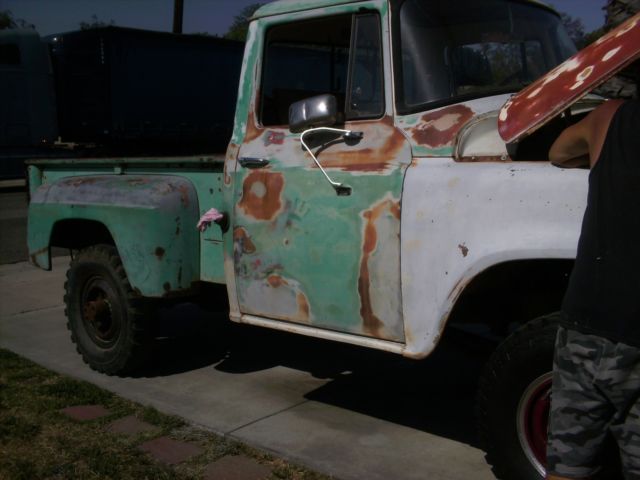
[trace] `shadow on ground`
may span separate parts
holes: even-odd
[[[434,354],[422,361],[410,360],[388,353],[306,337],[225,322],[226,313],[208,313],[191,304],[173,306],[159,313],[164,335],[157,341],[154,368],[140,372],[139,376],[149,377],[166,376],[200,368],[211,367],[225,372],[239,375],[282,366],[310,373],[313,377],[330,380],[325,385],[305,395],[307,399],[328,404],[468,444],[477,447],[474,413],[474,407],[477,381],[482,367],[490,353],[490,345],[461,332],[451,331],[441,342]],[[212,322],[212,316],[219,320]]]

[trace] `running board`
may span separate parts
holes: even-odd
[[[230,315],[230,319],[235,322],[268,328],[328,340],[376,349],[401,355],[405,354],[406,345],[401,343],[332,331],[283,321],[273,320],[246,314],[241,314],[240,316]]]

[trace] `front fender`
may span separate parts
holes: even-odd
[[[427,356],[436,346],[455,302],[464,288],[476,275],[495,265],[514,260],[545,259],[574,259],[587,193],[587,170],[561,170],[545,162],[499,163],[458,163],[446,158],[416,159],[405,176],[401,229],[402,297],[407,344],[406,355],[415,358]]]
[[[49,250],[51,235],[56,223],[68,220],[88,220],[101,223],[108,229],[115,243],[132,287],[143,296],[157,297],[189,289],[195,281],[200,280],[200,259],[199,237],[196,227],[199,211],[197,192],[189,180],[175,176],[147,175],[98,175],[90,176],[65,177],[52,183],[40,186],[34,193],[29,207],[28,228],[28,245],[31,262],[42,268],[51,269]],[[74,236],[82,236],[83,231],[73,232]]]

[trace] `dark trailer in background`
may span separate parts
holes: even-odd
[[[57,137],[56,103],[53,82],[53,75],[48,47],[34,30],[0,30],[0,180],[24,178],[24,159],[34,155],[46,154]]]
[[[12,108],[2,110],[0,129],[10,130],[18,117],[24,128],[34,131],[53,112],[53,125],[44,142],[34,143],[33,137],[0,136],[0,162],[7,164],[24,155],[30,158],[55,157],[161,155],[189,155],[223,152],[231,135],[244,43],[201,35],[184,35],[116,27],[106,27],[47,36],[45,54],[37,58],[23,57],[19,66],[24,80],[49,68],[47,81],[42,81],[28,95],[16,96],[4,88],[0,92],[0,105],[12,102]],[[33,32],[21,31],[18,35],[38,35]],[[19,171],[11,174],[23,176],[22,160]],[[19,112],[34,111],[28,118]],[[5,73],[2,69],[0,82],[4,82]],[[8,178],[3,169],[1,179]]]

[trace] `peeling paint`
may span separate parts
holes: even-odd
[[[440,109],[423,115],[421,121],[415,126],[410,129],[411,134],[413,138],[418,144],[427,146],[433,148],[443,147],[452,145],[455,138],[458,132],[464,124],[468,122],[474,116],[474,112],[467,105],[459,104]]]
[[[282,174],[265,171],[253,171],[244,179],[242,195],[238,205],[247,216],[260,220],[271,220],[282,208],[281,194],[284,187],[284,179]]]
[[[627,21],[549,72],[514,96],[501,110],[498,123],[500,136],[508,143],[515,142],[536,130],[562,111],[617,72],[640,57],[640,12]]]
[[[264,143],[265,146],[276,145],[283,145],[285,137],[285,133],[281,131],[275,131],[271,130],[266,132]]]
[[[239,252],[249,254],[253,254],[256,250],[255,246],[252,241],[245,228],[241,227],[236,227],[233,232],[234,241],[238,248]]]
[[[154,253],[158,260],[162,260],[165,254],[165,249],[159,246],[155,249]]]
[[[392,215],[396,220],[400,220],[400,206],[398,202],[388,199],[378,204],[371,209],[364,212],[362,215],[365,220],[363,238],[362,253],[358,282],[358,289],[361,304],[360,313],[363,323],[364,330],[375,337],[380,336],[384,323],[374,311],[371,290],[370,259],[373,254],[378,247],[378,234],[377,223],[383,214],[388,213]]]
[[[71,177],[71,178],[64,180],[62,184],[75,187],[94,184],[98,181],[98,177]]]

